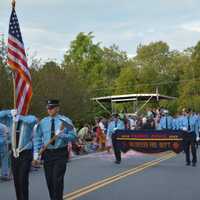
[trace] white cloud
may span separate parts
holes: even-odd
[[[120,21],[118,22],[116,24],[116,22],[112,24],[111,24],[110,28],[113,29],[117,29],[115,30],[122,29],[126,29],[131,27],[132,25],[133,24],[129,21]]]
[[[29,49],[32,52],[37,52],[37,57],[43,58],[46,59],[48,58],[53,59],[57,58],[61,60],[63,56],[65,51],[69,45],[69,41],[71,41],[73,36],[75,35],[71,34],[67,34],[58,32],[54,32],[50,30],[37,27],[24,27],[22,30],[23,38],[25,45],[25,47]]]
[[[189,47],[196,45],[200,38],[199,33],[185,30],[178,27],[177,29],[171,29],[163,31],[157,31],[153,34],[149,35],[145,35],[142,39],[141,37],[141,43],[146,44],[153,41],[158,41],[160,40],[165,42],[173,49],[179,50],[181,51]]]
[[[150,33],[155,33],[155,29],[153,28],[149,29],[145,32]]]
[[[200,21],[193,21],[195,22],[191,22],[180,25],[180,29],[182,29],[186,31],[199,32],[200,32]]]

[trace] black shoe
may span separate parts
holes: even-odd
[[[120,164],[122,162],[118,160],[115,161],[116,164]]]
[[[195,167],[196,167],[196,163],[192,163],[192,166]]]
[[[11,179],[11,177],[6,176],[2,176],[1,175],[0,180],[5,181],[10,181]]]
[[[190,163],[188,162],[187,161],[186,166],[190,166]]]

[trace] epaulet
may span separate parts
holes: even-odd
[[[60,119],[66,128],[67,127],[69,129],[73,129],[73,125],[70,119],[64,116],[59,116]]]
[[[49,119],[49,116],[48,116],[44,118],[40,121],[43,122]]]

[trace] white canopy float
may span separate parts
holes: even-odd
[[[151,101],[169,100],[175,100],[176,98],[177,97],[168,96],[159,94],[157,91],[156,93],[142,94],[131,94],[117,95],[98,97],[92,98],[91,100],[95,101],[105,110],[110,113],[113,112],[113,103],[122,103],[133,102],[133,110],[134,108],[135,112],[138,112],[143,109],[146,104]],[[111,103],[112,110],[111,112],[102,104],[105,103]],[[138,106],[138,101],[145,101],[143,105],[141,107],[136,110],[137,104]]]

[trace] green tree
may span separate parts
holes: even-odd
[[[188,107],[192,108],[196,111],[200,111],[200,90],[199,86],[200,82],[200,75],[199,77],[200,71],[200,42],[198,42],[196,46],[193,48],[188,49],[190,50],[189,52],[187,51],[188,58],[188,62],[185,64],[183,66],[182,82],[180,82],[179,91],[180,96],[179,99],[180,100],[179,109],[182,107]]]

